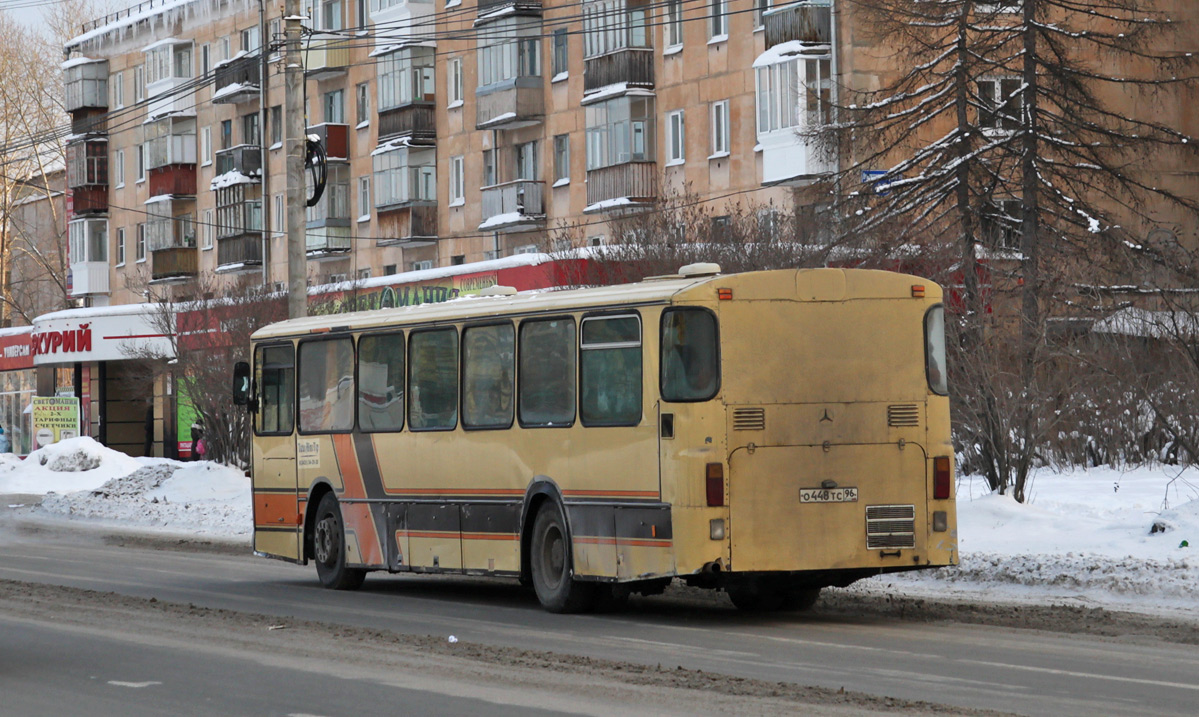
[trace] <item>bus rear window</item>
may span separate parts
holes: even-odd
[[[706,310],[700,309],[669,309],[663,313],[661,328],[660,388],[663,400],[679,402],[702,401],[710,399],[716,395],[720,384],[719,366],[718,335],[715,315]]]
[[[925,316],[924,326],[926,355],[926,368],[928,384],[931,390],[938,395],[948,395],[946,363],[945,329],[944,306],[938,305],[929,310]]]
[[[642,375],[640,318],[636,315],[585,318],[581,326],[581,389],[580,416],[585,426],[630,426],[639,424],[642,412]]]
[[[259,434],[288,434],[292,432],[294,417],[294,359],[293,346],[260,347],[256,350],[255,363],[256,370],[255,383],[260,402],[259,408],[256,418],[256,429]]]

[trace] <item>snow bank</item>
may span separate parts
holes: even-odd
[[[61,493],[93,489],[114,478],[129,474],[144,465],[139,460],[105,447],[89,437],[76,437],[34,451],[23,461],[11,454],[0,456],[0,494],[15,493],[44,495],[51,492]]]

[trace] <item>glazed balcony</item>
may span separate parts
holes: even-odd
[[[217,151],[215,160],[216,166],[215,172],[217,176],[224,175],[232,172],[236,172],[247,177],[257,177],[261,175],[261,151],[259,146],[243,144]]]
[[[102,213],[108,211],[108,143],[106,139],[91,138],[70,142],[66,148],[67,186],[72,189],[73,203],[73,212],[80,215]]]
[[[311,260],[333,259],[345,256],[349,253],[352,247],[352,240],[349,227],[331,226],[323,226],[318,228],[308,229],[306,233],[306,249],[307,257]]]
[[[629,87],[652,88],[654,84],[654,52],[652,48],[628,47],[594,57],[584,59],[584,92],[588,93],[613,85],[624,83]]]
[[[543,202],[544,183],[540,181],[523,179],[482,188],[482,215],[483,221],[477,228],[481,231],[512,232],[543,228],[545,224],[545,214]]]
[[[405,137],[422,140],[434,140],[436,136],[435,111],[433,103],[416,102],[406,105],[378,112],[380,141]]]
[[[436,244],[438,225],[437,207],[435,202],[425,202],[387,211],[381,210],[377,212],[377,246],[421,247]]]
[[[657,201],[658,195],[657,179],[658,171],[656,162],[628,162],[607,167],[587,171],[587,212],[597,212],[610,211],[652,204]]]
[[[64,100],[64,107],[67,112],[73,113],[83,110],[106,110],[108,106],[108,60],[91,60],[87,58],[76,58],[63,64]]]
[[[349,134],[349,125],[336,123],[322,123],[307,128],[307,134],[316,135],[325,148],[328,159],[344,160],[349,158],[348,138]]]
[[[763,14],[765,45],[768,48],[788,42],[796,41],[808,44],[828,44],[832,42],[831,23],[831,3],[827,0],[808,0],[780,7],[768,9]]]
[[[220,64],[215,67],[215,87],[211,101],[215,104],[233,104],[257,100],[260,93],[260,57],[246,55]]]
[[[476,93],[476,129],[514,129],[537,124],[543,121],[545,112],[544,105],[544,84],[541,76],[522,76],[496,86],[477,88]]]
[[[312,36],[305,53],[305,74],[309,79],[323,80],[338,76],[345,73],[350,64],[349,39],[337,35],[322,36],[318,33]]]

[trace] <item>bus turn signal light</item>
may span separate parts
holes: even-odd
[[[945,456],[934,457],[934,487],[933,494],[934,499],[943,500],[950,498],[951,488],[951,481],[950,458]]]
[[[720,463],[708,463],[706,466],[706,489],[707,505],[711,507],[718,507],[724,505],[724,482],[723,465]]]
[[[912,297],[917,298],[923,298],[925,295],[925,287],[922,285],[911,285],[911,293]]]
[[[718,300],[732,300],[733,296],[733,292],[731,288],[718,288],[717,291],[718,296]]]

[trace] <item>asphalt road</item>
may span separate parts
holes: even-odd
[[[1199,700],[1199,648],[1136,636],[1117,639],[963,624],[934,624],[872,617],[844,618],[813,613],[795,616],[749,616],[720,603],[665,597],[636,600],[622,613],[563,617],[542,612],[531,592],[511,583],[470,578],[371,575],[361,591],[350,593],[321,590],[312,569],[246,556],[138,549],[93,543],[6,536],[0,539],[0,579],[65,586],[243,612],[447,638],[483,645],[521,648],[650,665],[676,666],[767,681],[839,688],[895,698],[1034,715],[1193,715]],[[0,628],[43,660],[52,659],[56,643],[49,628],[26,629],[0,620]],[[94,689],[97,697],[117,691],[107,682],[140,682],[138,670],[118,676],[98,675]],[[264,679],[290,685],[295,679],[283,670]],[[448,713],[495,713],[464,704]],[[236,660],[220,668],[237,677]],[[161,664],[154,654],[139,659]],[[0,700],[0,714],[10,714]]]

